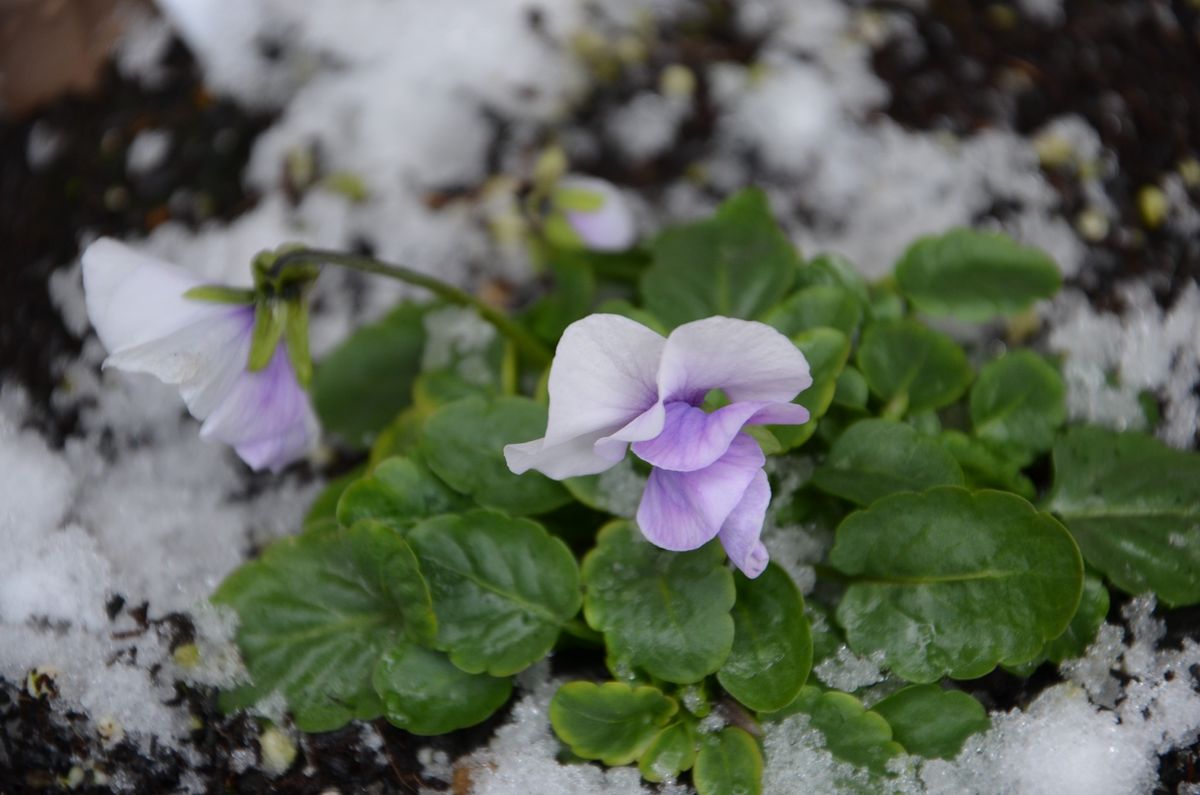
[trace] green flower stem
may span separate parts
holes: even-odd
[[[552,352],[536,337],[501,311],[485,303],[473,295],[430,276],[405,267],[390,264],[365,256],[323,249],[299,248],[280,255],[271,268],[272,275],[277,276],[294,266],[328,264],[384,276],[427,289],[441,299],[455,305],[473,308],[503,335],[514,343],[529,360],[539,366],[546,366],[552,360]]]

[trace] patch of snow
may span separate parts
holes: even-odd
[[[148,129],[141,131],[135,136],[126,153],[126,168],[131,175],[138,176],[145,175],[159,168],[166,159],[170,152],[172,141],[171,133],[162,130]]]

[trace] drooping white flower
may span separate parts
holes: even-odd
[[[230,444],[242,459],[254,469],[279,470],[309,453],[320,429],[308,396],[298,380],[282,339],[263,368],[251,371],[248,366],[255,325],[255,304],[201,300],[185,295],[202,284],[182,269],[136,251],[115,240],[103,238],[91,244],[82,255],[86,307],[92,324],[109,355],[102,366],[150,374],[167,383],[177,385],[190,413],[202,422],[200,436]]]
[[[762,450],[742,428],[756,424],[800,424],[810,419],[807,409],[790,401],[812,383],[807,360],[790,340],[766,324],[717,316],[681,325],[666,338],[623,316],[599,314],[575,322],[562,334],[549,375],[549,418],[544,438],[504,447],[509,469],[518,473],[533,469],[557,479],[603,472],[621,460],[629,447],[653,468],[636,517],[640,529],[652,543],[669,550],[691,550],[718,536],[731,560],[748,576],[758,576],[767,565],[767,551],[759,539],[770,497]],[[720,388],[731,402],[711,413],[700,408],[708,392]]]

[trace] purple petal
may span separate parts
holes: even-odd
[[[646,538],[659,547],[679,551],[698,548],[718,534],[727,519],[741,501],[746,490],[766,460],[757,443],[748,435],[738,434],[723,457],[706,468],[690,472],[676,472],[655,468],[651,474],[638,509],[637,522]]]
[[[517,473],[535,468],[554,478],[602,471],[623,458],[628,440],[611,438],[658,403],[655,382],[664,337],[636,322],[618,315],[596,314],[572,323],[562,334],[551,369],[548,384],[550,403],[545,438],[506,449],[509,466]]]
[[[559,181],[559,188],[588,192],[602,198],[602,205],[596,210],[587,212],[567,210],[564,214],[568,223],[589,249],[600,251],[622,251],[631,247],[636,239],[636,227],[635,220],[626,202],[618,189],[610,183],[596,178],[571,176]]]
[[[755,578],[761,574],[769,560],[768,552],[760,540],[760,536],[771,495],[770,485],[765,471],[759,469],[744,493],[741,500],[725,521],[718,536],[730,560],[749,578]]]
[[[712,317],[678,326],[669,336],[662,352],[657,381],[659,398],[665,401],[682,400],[697,406],[709,390],[722,389],[731,402],[752,401],[787,403],[812,383],[807,361],[797,347],[784,335],[763,323],[723,317]]]
[[[285,344],[281,343],[266,368],[256,373],[243,369],[220,402],[208,416],[201,428],[201,437],[217,439],[234,447],[240,456],[254,469],[268,468],[277,471],[308,453],[316,439],[318,428],[307,394],[299,384],[287,355]]]
[[[673,402],[666,405],[664,426],[660,434],[651,439],[633,443],[634,454],[656,467],[681,472],[693,471],[707,467],[723,456],[738,433],[746,424],[801,424],[809,419],[808,411],[802,406],[789,403],[769,403],[748,401],[728,405],[710,413],[684,402]]]

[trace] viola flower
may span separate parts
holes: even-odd
[[[618,189],[609,182],[597,178],[575,175],[568,175],[558,180],[550,194],[550,213],[546,220],[546,234],[556,243],[569,247],[580,247],[603,252],[622,251],[631,247],[636,239],[636,226],[632,212]]]
[[[508,467],[517,474],[533,469],[557,479],[603,472],[622,460],[628,448],[653,467],[637,513],[637,523],[648,540],[662,548],[678,551],[695,549],[718,536],[734,565],[753,578],[764,570],[769,556],[759,537],[770,497],[763,452],[743,427],[758,424],[802,424],[810,418],[807,409],[790,401],[813,382],[804,356],[789,339],[766,324],[717,316],[679,326],[667,338],[624,316],[596,314],[572,323],[561,336],[549,376],[549,418],[544,438],[504,447]],[[708,392],[720,388],[731,403],[710,413],[700,408]]]
[[[91,244],[82,255],[86,307],[92,324],[109,355],[102,366],[154,375],[163,382],[177,385],[190,413],[203,423],[199,435],[231,445],[242,459],[254,469],[279,470],[308,453],[316,441],[319,427],[308,397],[297,375],[297,359],[302,377],[307,379],[307,344],[303,308],[299,303],[264,298],[261,291],[206,286],[186,271],[136,251],[112,239],[103,238]]]

